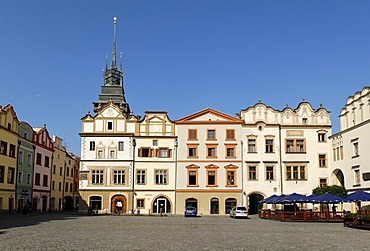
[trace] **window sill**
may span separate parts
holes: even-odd
[[[224,187],[237,187],[237,185],[227,185]]]
[[[207,159],[217,159],[219,157],[217,156],[206,156]]]
[[[352,156],[352,159],[357,158],[360,156],[358,155],[354,155],[356,156]]]
[[[189,156],[186,158],[191,159],[198,159],[200,157],[196,156]]]
[[[304,154],[308,153],[305,151],[303,152],[284,152],[287,154]]]
[[[257,154],[257,152],[246,152],[249,154]]]
[[[206,187],[218,187],[218,185],[206,185]]]
[[[199,185],[187,185],[187,187],[199,187]]]
[[[354,184],[353,187],[360,187],[362,185],[360,184]]]
[[[238,157],[234,156],[225,156],[226,159],[236,159]]]

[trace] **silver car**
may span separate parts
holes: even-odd
[[[238,218],[249,218],[248,215],[248,209],[244,206],[239,206],[237,207],[233,207],[230,212],[230,217],[235,218],[233,219]]]

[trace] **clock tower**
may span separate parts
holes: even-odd
[[[112,60],[110,68],[108,68],[108,61],[106,65],[104,72],[103,80],[101,88],[101,93],[99,96],[99,101],[93,102],[95,114],[101,107],[103,105],[111,101],[119,106],[123,111],[123,113],[127,115],[131,113],[129,105],[126,101],[124,94],[125,94],[123,84],[123,83],[122,57],[119,70],[116,65],[116,28],[117,18],[115,17],[113,18],[114,30],[114,39],[112,53]]]

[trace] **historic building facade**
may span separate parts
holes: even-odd
[[[329,183],[330,155],[331,151],[328,136],[331,135],[331,125],[330,114],[326,109],[321,106],[315,111],[307,101],[302,101],[295,110],[289,107],[281,111],[272,108],[260,102],[240,112],[240,116],[244,121],[242,132],[242,139],[244,143],[244,156],[245,180],[243,189],[246,194],[251,213],[256,213],[258,210],[258,202],[265,197],[275,194],[290,194],[294,192],[307,195],[312,193],[313,188],[330,184]]]
[[[12,212],[15,208],[16,199],[16,172],[17,164],[18,142],[19,137],[18,132],[18,119],[16,113],[11,105],[7,105],[4,107],[0,107],[0,211]]]
[[[361,190],[370,191],[370,167],[368,163],[370,162],[370,156],[367,152],[370,147],[370,87],[366,86],[360,91],[356,92],[353,96],[349,96],[344,106],[341,110],[339,118],[340,120],[340,131],[330,137],[331,141],[331,148],[333,159],[331,171],[331,183],[334,184],[343,186],[350,192]]]
[[[33,137],[33,142],[35,146],[34,168],[33,181],[32,206],[32,211],[38,211],[45,212],[50,210],[51,176],[51,171],[53,164],[53,160],[54,144],[45,125],[41,128],[33,128],[34,132]]]
[[[17,209],[18,211],[22,211],[24,207],[27,207],[27,211],[31,205],[32,197],[34,165],[35,147],[33,143],[33,131],[32,126],[25,122],[19,122],[18,132],[19,134],[19,148],[17,166],[17,182],[16,187]]]
[[[243,199],[242,193],[243,183],[242,152],[241,138],[242,120],[208,108],[186,117],[175,121],[176,127],[176,134],[178,137],[178,154],[177,161],[176,212],[182,214],[187,206],[194,206],[200,214],[206,215],[211,214],[228,214],[231,208],[236,205],[243,205]]]

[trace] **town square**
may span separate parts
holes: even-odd
[[[0,41],[0,150],[0,250],[293,250],[367,250],[370,225],[370,75],[369,19],[370,1],[352,3],[342,0],[333,2],[260,1],[225,0],[175,1],[96,1],[69,3],[37,0],[35,4],[22,1],[6,2],[0,12],[0,31],[5,39]]]
[[[60,213],[28,216],[4,220],[2,216],[0,230],[0,250],[121,250],[324,250],[369,250],[367,241],[369,232],[343,227],[342,223],[288,223],[258,219],[255,215],[248,219],[233,219],[223,216],[208,216],[193,218],[185,218],[181,216],[162,217],[136,216],[113,216],[109,215],[95,216],[84,216],[68,213]]]

